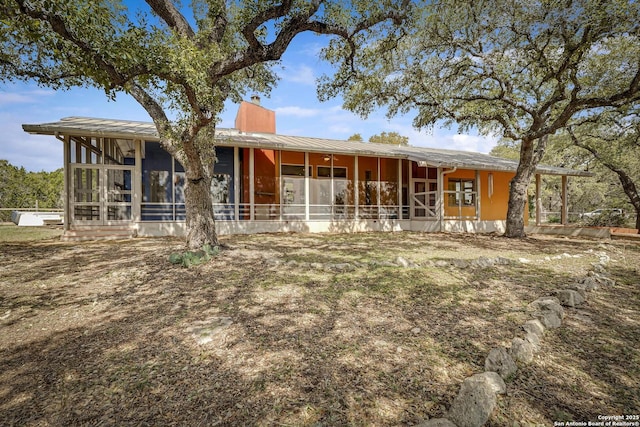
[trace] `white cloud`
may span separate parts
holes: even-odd
[[[39,89],[32,90],[15,92],[0,92],[0,105],[12,104],[16,104],[37,103],[42,101],[42,97],[47,97],[55,95],[55,91],[51,90]]]
[[[298,49],[298,53],[317,59],[319,55],[321,50],[326,47],[327,43],[311,42],[305,42],[307,43],[301,44],[302,48]]]
[[[274,110],[276,113],[276,117],[281,116],[291,116],[301,118],[305,118],[314,117],[318,116],[322,114],[323,110],[319,109],[307,108],[296,106],[287,106],[283,107],[279,107]]]
[[[330,126],[329,125],[328,131],[336,134],[340,134],[342,135],[347,134],[351,134],[356,133],[352,127],[346,124],[335,124]]]
[[[52,171],[57,169],[63,167],[62,143],[51,136],[38,136],[25,133],[22,129],[21,123],[34,122],[26,117],[22,117],[12,114],[0,113],[0,126],[3,130],[0,140],[0,158],[8,161],[13,165],[18,167],[23,166],[30,171]]]
[[[316,77],[315,73],[313,68],[304,64],[297,64],[284,67],[283,73],[282,77],[284,81],[303,84],[313,86],[315,85]]]

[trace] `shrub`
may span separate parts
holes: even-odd
[[[188,267],[205,263],[209,261],[213,257],[219,254],[220,249],[217,245],[213,247],[207,244],[199,250],[195,251],[189,251],[181,253],[172,253],[169,257],[169,261],[173,264],[179,264],[184,267]]]

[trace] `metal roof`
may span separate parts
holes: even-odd
[[[335,153],[366,156],[375,156],[407,159],[420,162],[433,167],[454,167],[478,170],[486,170],[515,172],[519,162],[475,152],[408,146],[400,146],[309,137],[259,133],[246,133],[233,129],[218,128],[216,132],[217,146],[240,146],[250,148],[258,148],[325,153]],[[57,122],[37,124],[22,124],[23,130],[31,134],[50,135],[71,135],[125,139],[139,139],[149,141],[158,141],[159,137],[154,124],[149,122],[78,117],[66,117]],[[592,173],[564,168],[544,165],[537,166],[537,173],[555,175],[584,176],[592,176]]]

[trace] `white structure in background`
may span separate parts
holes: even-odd
[[[19,226],[33,226],[56,225],[63,225],[63,215],[59,212],[34,212],[12,211],[11,218],[12,222]]]

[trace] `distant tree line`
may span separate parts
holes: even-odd
[[[63,207],[64,177],[62,168],[52,172],[29,172],[23,167],[12,166],[7,160],[0,159],[0,202],[0,208],[9,208],[34,209],[37,203],[39,210],[58,209]],[[0,221],[10,221],[11,211],[0,211]]]
[[[373,143],[388,144],[393,145],[408,146],[409,138],[400,134],[396,132],[382,132],[381,134],[377,134],[373,135],[369,138],[368,142]],[[363,137],[358,133],[351,135],[347,141],[364,142]]]

